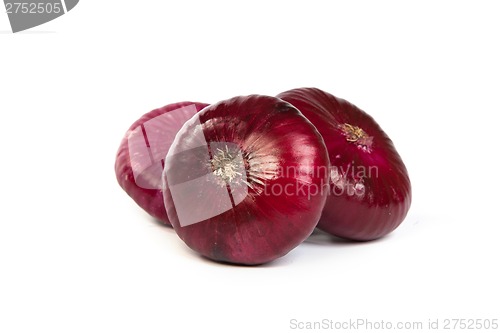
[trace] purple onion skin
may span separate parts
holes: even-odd
[[[209,104],[194,102],[179,102],[181,103],[170,104],[147,113],[131,125],[121,142],[115,159],[115,172],[118,183],[129,196],[142,208],[153,217],[166,225],[170,225],[164,205],[161,187],[161,174],[163,169],[164,159],[177,132],[188,119]]]
[[[401,158],[390,139],[372,117],[349,102],[315,88],[299,88],[282,93],[277,96],[298,108],[316,127],[323,137],[327,148],[331,163],[330,192],[317,228],[336,236],[351,240],[364,241],[372,240],[385,236],[399,226],[406,216],[411,204],[411,185],[407,170]]]
[[[317,224],[328,193],[328,169],[329,161],[323,139],[311,123],[292,105],[274,97],[252,95],[232,98],[207,107],[186,123],[177,135],[167,158],[164,173],[164,198],[169,218],[177,234],[191,249],[215,261],[247,265],[263,264],[285,255],[309,236]],[[199,182],[192,185],[188,181]]]

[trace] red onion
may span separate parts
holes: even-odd
[[[145,114],[130,127],[122,141],[118,150],[115,163],[115,171],[118,182],[128,195],[141,207],[152,216],[166,224],[170,225],[164,206],[161,188],[161,176],[165,157],[176,134],[185,122],[200,110],[209,104],[190,102],[182,102],[161,107]]]
[[[292,90],[279,94],[278,97],[294,105],[314,124],[323,137],[328,151],[331,163],[330,178],[330,193],[317,227],[336,236],[354,240],[372,240],[383,236],[397,228],[404,219],[410,207],[411,199],[411,187],[407,170],[392,142],[372,117],[347,101],[315,88],[303,88]]]
[[[274,97],[253,95],[245,97],[236,97],[207,107],[187,122],[178,133],[167,156],[164,173],[164,198],[170,222],[181,239],[191,248],[202,255],[217,261],[251,265],[264,263],[285,255],[311,234],[320,217],[327,195],[329,161],[323,140],[312,124],[292,105]]]

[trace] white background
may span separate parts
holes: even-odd
[[[498,114],[500,110],[500,9],[497,1],[226,1],[82,1],[63,17],[23,33],[11,34],[6,14],[0,13],[0,298],[0,332],[294,332],[289,321],[343,321],[360,318],[375,321],[422,321],[425,328],[429,319],[491,319],[500,317],[498,217]],[[229,97],[254,93],[275,95],[282,91],[303,86],[315,86],[347,99],[374,116],[394,141],[409,170],[413,186],[413,205],[404,223],[393,234],[376,242],[355,244],[334,241],[324,235],[316,235],[284,257],[268,265],[252,268],[215,264],[196,255],[179,240],[172,229],[162,227],[141,210],[119,187],[114,176],[114,156],[125,130],[145,112],[169,103],[187,100],[213,103]]]

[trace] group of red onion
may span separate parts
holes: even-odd
[[[371,116],[348,102],[316,88],[299,88],[282,93],[275,97],[256,95],[236,97],[210,105],[196,102],[185,102],[168,105],[145,114],[130,127],[121,143],[116,158],[115,171],[120,186],[150,215],[173,227],[179,237],[192,249],[204,256],[217,261],[251,265],[266,263],[286,254],[307,238],[316,227],[335,236],[357,241],[366,241],[380,238],[397,228],[407,215],[411,201],[411,186],[406,168],[390,139]]]

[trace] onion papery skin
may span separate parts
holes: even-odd
[[[371,116],[354,105],[345,100],[316,88],[299,88],[282,93],[277,96],[298,108],[316,127],[324,139],[331,163],[329,195],[317,228],[336,236],[351,240],[364,241],[372,240],[385,236],[399,226],[406,216],[411,204],[411,184],[407,170],[392,141]]]
[[[164,195],[168,216],[178,236],[194,251],[215,261],[247,265],[263,264],[285,255],[309,236],[317,224],[328,193],[328,170],[329,160],[322,137],[311,123],[293,106],[274,97],[255,95],[232,98],[207,107],[187,122],[177,135],[167,156],[164,172]]]
[[[187,101],[168,105],[153,110],[145,114],[130,126],[120,144],[115,161],[115,172],[118,183],[129,196],[142,208],[153,217],[165,224],[170,226],[163,199],[161,178],[165,157],[176,134],[183,124],[195,114],[209,104]]]

